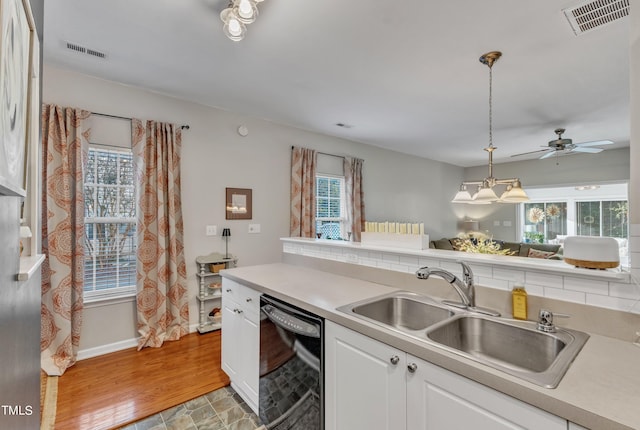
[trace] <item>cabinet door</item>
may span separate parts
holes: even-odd
[[[237,343],[240,338],[240,318],[237,312],[239,305],[234,301],[227,297],[223,292],[222,307],[222,326],[221,343],[222,353],[222,368],[227,374],[232,381],[238,379],[239,353]]]
[[[253,409],[257,415],[258,411],[259,362],[259,345],[260,341],[259,324],[259,320],[258,316],[244,310],[238,315],[239,335],[235,339],[236,345],[238,349],[238,380],[237,382],[246,396],[243,397],[246,403]]]
[[[327,430],[404,430],[406,421],[406,393],[405,388],[406,354],[394,348],[326,320],[325,328],[325,425]]]
[[[227,374],[231,380],[233,387],[249,406],[257,413],[258,409],[259,363],[260,334],[259,329],[259,293],[245,286],[226,279],[223,280],[222,315],[222,368]]]
[[[456,374],[412,356],[408,354],[407,359],[409,364],[413,363],[417,365],[416,372],[408,374],[407,383],[407,430],[455,430],[469,428],[480,430],[551,429],[565,430],[568,424],[565,420]]]

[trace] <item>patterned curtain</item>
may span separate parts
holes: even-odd
[[[172,124],[148,121],[144,125],[141,120],[132,119],[133,154],[138,191],[137,222],[138,245],[137,252],[137,308],[139,340],[138,349],[149,346],[160,347],[165,340],[177,340],[188,333],[189,318],[181,204],[180,158],[181,146],[181,128]]]
[[[345,157],[344,162],[344,168],[346,195],[346,207],[348,224],[352,233],[352,239],[356,242],[360,242],[361,236],[361,231],[363,230],[365,221],[364,212],[364,194],[362,186],[362,169],[364,160],[350,157]]]
[[[290,237],[314,237],[315,227],[316,206],[315,197],[315,186],[316,166],[317,155],[315,150],[296,147],[292,147],[291,170],[290,220]]]
[[[42,251],[47,257],[42,267],[41,342],[41,366],[48,375],[61,375],[76,362],[82,322],[84,262],[84,223],[83,172],[88,156],[89,131],[83,129],[83,121],[91,115],[89,111],[44,104],[42,112],[43,168],[42,174],[43,206],[42,217]]]

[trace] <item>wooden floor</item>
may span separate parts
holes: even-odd
[[[134,348],[80,361],[59,378],[56,424],[55,430],[92,430],[113,429],[159,412],[215,390],[229,384],[229,379],[221,369],[221,351],[220,330],[201,335],[197,333],[190,334],[177,341],[167,342],[160,348],[148,348],[138,351]]]

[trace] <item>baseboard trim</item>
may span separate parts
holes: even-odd
[[[82,350],[79,350],[78,353],[77,360],[82,360],[95,357],[106,354],[138,346],[138,339],[136,338],[129,339],[95,347]]]
[[[78,351],[77,361],[99,356],[110,353],[138,346],[138,337],[99,346]],[[189,326],[189,333],[197,332],[198,324],[193,324]]]

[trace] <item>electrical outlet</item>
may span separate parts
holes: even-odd
[[[259,228],[261,227],[260,224],[249,224],[248,227],[248,233],[253,234],[255,234],[260,233],[261,229]]]
[[[217,226],[215,225],[207,225],[206,228],[206,235],[209,236],[213,236],[217,235]]]

